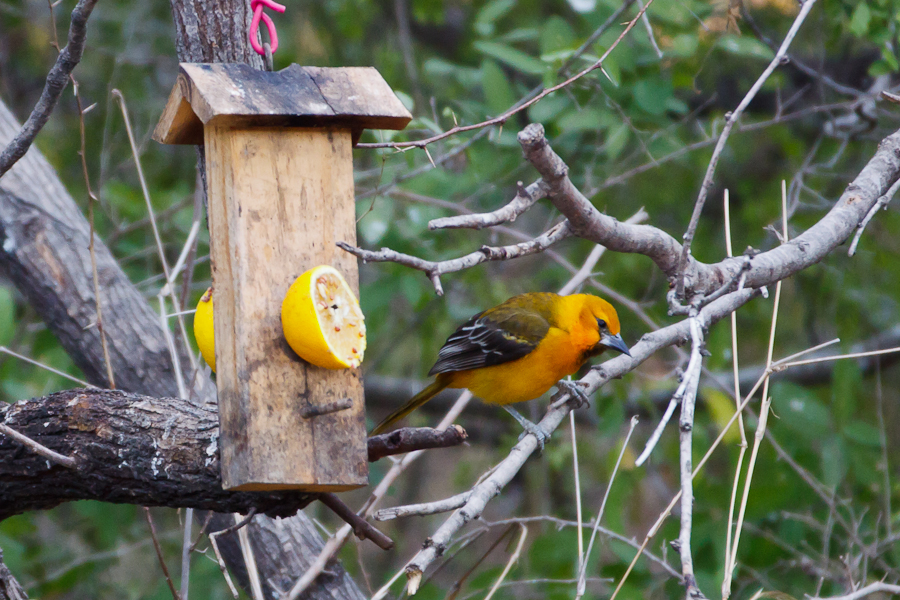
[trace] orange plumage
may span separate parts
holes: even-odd
[[[603,299],[589,294],[562,296],[552,293],[527,293],[510,299],[473,317],[448,338],[429,374],[436,375],[435,381],[376,426],[372,434],[380,433],[429,400],[445,388],[466,388],[488,403],[505,405],[538,398],[565,377],[573,374],[590,358],[610,348],[629,354],[628,349],[620,337],[620,323],[615,309]]]

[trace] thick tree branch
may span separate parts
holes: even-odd
[[[214,406],[198,406],[180,399],[148,397],[114,390],[75,389],[0,407],[0,425],[9,426],[51,450],[74,457],[74,469],[57,464],[29,450],[14,438],[0,437],[0,520],[28,511],[46,509],[67,501],[86,499],[150,506],[184,507],[245,514],[252,509],[273,516],[289,516],[319,496],[295,491],[263,492],[230,492],[223,490],[219,472],[218,419]],[[456,445],[465,440],[465,432],[457,425],[438,435],[430,428],[406,428],[370,439],[370,460],[403,452]]]
[[[251,508],[275,516],[289,516],[315,499],[314,495],[296,492],[255,493],[223,491],[219,474],[218,417],[214,408],[197,406],[175,398],[153,398],[113,390],[75,389],[0,407],[0,421],[55,451],[75,457],[77,469],[65,468],[27,450],[12,438],[0,438],[0,520],[28,511],[47,509],[66,501],[88,499],[148,506],[190,507],[223,512],[248,512]]]
[[[82,58],[87,30],[87,22],[98,0],[79,0],[72,13],[67,45],[59,54],[56,62],[48,74],[44,88],[38,102],[19,132],[10,140],[0,156],[0,178],[4,175],[27,151],[40,131],[48,120],[62,92],[68,83],[70,75]]]
[[[3,552],[0,548],[0,600],[28,600],[28,596],[23,588],[13,576],[3,561]]]
[[[826,215],[808,230],[774,249],[755,255],[744,279],[745,286],[755,288],[773,284],[819,262],[850,237],[871,209],[900,177],[900,131],[882,140],[875,154]],[[550,148],[541,125],[531,124],[518,134],[527,158],[551,187],[550,199],[567,218],[575,235],[588,239],[615,251],[643,254],[651,258],[674,285],[682,246],[670,235],[655,227],[647,225],[628,225],[600,212],[585,198],[568,177],[568,168],[559,156]],[[704,264],[689,256],[685,276],[687,297],[709,294],[722,287],[744,268],[745,257],[728,258],[715,264]]]

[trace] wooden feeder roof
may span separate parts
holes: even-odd
[[[152,138],[164,144],[204,144],[203,126],[222,121],[234,126],[346,127],[352,130],[354,143],[364,129],[403,129],[412,117],[376,69],[369,67],[345,67],[337,68],[290,66],[278,72],[259,71],[245,64],[223,63],[181,63],[178,77]]]

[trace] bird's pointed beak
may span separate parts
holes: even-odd
[[[619,334],[613,336],[613,335],[604,334],[601,338],[599,344],[618,351],[631,357],[629,349]]]

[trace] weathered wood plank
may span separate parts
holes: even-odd
[[[355,240],[355,217],[350,130],[327,129],[239,128],[212,123],[205,128],[216,332],[217,379],[222,437],[223,484],[227,489],[260,490],[295,488],[310,491],[343,491],[367,484],[363,394],[358,370],[329,370],[309,365],[297,357],[284,341],[280,318],[280,305],[290,284],[303,272],[316,265],[329,264],[338,269],[358,292],[357,259],[336,249],[336,240]],[[305,420],[299,413],[311,403],[326,404],[348,397],[354,402],[351,409]]]
[[[378,72],[372,67],[352,67],[334,68],[290,66],[278,72],[259,71],[243,64],[202,64],[182,63],[177,83],[154,134],[154,139],[166,144],[199,144],[203,142],[201,126],[215,123],[220,125],[243,126],[251,123],[256,126],[346,127],[354,131],[354,140],[363,129],[403,129],[412,117]],[[185,112],[184,100],[189,104],[189,112]]]

